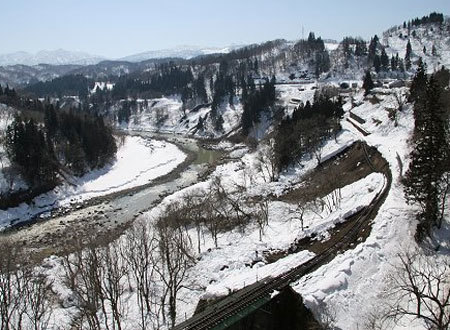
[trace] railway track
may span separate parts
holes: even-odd
[[[336,244],[326,249],[308,261],[276,277],[267,277],[253,284],[231,294],[222,300],[208,307],[202,312],[195,315],[174,327],[173,330],[193,330],[214,329],[216,328],[225,329],[227,326],[219,326],[229,319],[237,315],[260,300],[269,298],[274,291],[280,291],[291,283],[297,280],[330,261],[341,251],[350,247],[358,241],[359,234],[361,230],[368,226],[387,196],[392,182],[392,176],[386,161],[382,169],[376,169],[370,158],[369,154],[364,143],[362,143],[367,161],[374,171],[383,173],[385,178],[382,189],[373,199],[369,205],[361,210],[354,216],[358,217],[354,224]]]

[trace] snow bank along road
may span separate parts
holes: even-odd
[[[351,248],[354,244],[358,242],[361,232],[367,228],[386,198],[390,189],[392,181],[392,176],[387,162],[378,151],[369,154],[367,146],[363,143],[364,152],[366,156],[367,161],[374,172],[379,172],[384,174],[385,179],[383,189],[373,199],[369,205],[350,217],[356,217],[354,225],[346,230],[346,231],[335,244],[327,248],[306,262],[276,277],[267,277],[254,284],[233,293],[224,299],[214,304],[209,306],[202,312],[195,315],[186,321],[174,327],[173,330],[202,329],[209,329],[217,327],[225,328],[231,326],[233,322],[237,321],[244,316],[244,310],[251,306],[261,306],[260,301],[267,301],[275,291],[280,291],[292,282],[297,280],[301,277],[333,259],[340,251]],[[376,166],[374,161],[376,157]],[[233,317],[233,321],[229,320]]]
[[[86,201],[69,209],[64,209],[53,217],[28,226],[8,230],[0,235],[0,240],[7,239],[25,248],[36,257],[36,261],[48,255],[62,252],[68,252],[67,242],[74,239],[84,241],[95,240],[96,243],[105,243],[115,238],[133,221],[136,216],[155,205],[165,196],[197,182],[200,175],[210,167],[210,162],[216,160],[222,156],[221,152],[208,150],[198,146],[197,141],[189,138],[164,136],[156,135],[144,132],[136,132],[136,134],[144,138],[161,139],[174,144],[188,156],[172,171],[153,180],[143,185],[102,195]]]

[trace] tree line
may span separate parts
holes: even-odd
[[[129,75],[119,78],[114,87],[111,93],[112,97],[117,100],[126,98],[131,95],[135,95],[136,96],[146,94],[154,97],[164,95],[177,94],[181,94],[184,88],[193,82],[194,78],[190,67],[185,67],[169,64],[165,65],[161,65],[156,72],[148,73],[144,73],[140,75]]]
[[[94,86],[94,82],[82,75],[68,75],[60,77],[44,82],[42,81],[24,88],[24,92],[28,92],[40,97],[46,97],[53,96],[51,97],[74,96],[79,96],[83,100],[87,98],[90,90]]]
[[[411,26],[418,26],[426,24],[433,23],[442,24],[444,21],[444,15],[441,13],[433,12],[428,15],[423,16],[422,18],[418,18],[418,17],[407,22],[405,21],[403,24],[403,28],[404,28],[408,27],[409,30]]]

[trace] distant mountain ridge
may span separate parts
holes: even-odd
[[[231,51],[244,47],[244,45],[232,45],[224,47],[204,47],[196,46],[185,45],[177,47],[159,50],[149,51],[131,55],[121,58],[118,60],[133,62],[139,62],[151,59],[162,58],[175,58],[190,59],[202,55],[207,55],[216,53],[221,54],[229,53]]]
[[[69,51],[62,49],[58,49],[56,50],[43,50],[34,54],[22,51],[6,54],[0,54],[0,66],[18,65],[16,64],[31,66],[40,64],[63,65],[89,65],[96,64],[106,59],[100,56],[88,54],[88,53],[76,51]]]
[[[51,50],[43,50],[33,54],[28,52],[21,51],[5,54],[0,54],[0,66],[5,66],[22,65],[33,66],[41,64],[60,65],[95,65],[106,60],[134,62],[139,62],[152,59],[167,58],[176,58],[189,59],[201,55],[206,55],[216,53],[228,53],[233,50],[243,47],[243,45],[230,45],[232,46],[220,47],[181,46],[173,48],[149,51],[130,55],[117,59],[113,59],[78,51],[68,51],[63,49]]]

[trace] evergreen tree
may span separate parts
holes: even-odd
[[[378,42],[379,44],[379,39],[377,35],[375,35],[371,40],[368,49],[368,57],[369,63],[372,63],[374,59],[377,52]]]
[[[373,63],[374,68],[377,73],[379,73],[381,68],[381,60],[379,55],[375,55]]]
[[[363,56],[367,54],[367,46],[365,41],[361,39],[357,39],[356,41],[355,50],[355,56]]]
[[[405,70],[404,63],[402,59],[400,57],[398,60],[398,68],[400,72],[404,72]]]
[[[246,136],[250,133],[251,128],[260,121],[261,112],[265,111],[269,108],[272,107],[276,99],[275,86],[275,77],[272,77],[270,81],[266,80],[266,81],[262,87],[261,84],[258,90],[251,90],[250,88],[249,94],[243,103],[243,113],[241,119],[241,124],[243,135]]]
[[[382,49],[381,55],[380,58],[381,67],[383,71],[388,71],[389,69],[389,59],[386,53],[385,49]]]
[[[247,83],[246,82],[243,76],[241,79],[241,91],[242,89],[241,96],[241,100],[243,104],[246,99],[247,99],[248,95]]]
[[[203,130],[204,126],[204,121],[202,117],[200,116],[198,120],[198,122],[196,128],[196,129],[200,131]]]
[[[397,69],[397,65],[398,65],[395,57],[392,55],[390,62],[390,65],[391,71],[396,71]]]
[[[364,95],[367,96],[374,87],[374,84],[369,70],[367,70],[363,82],[363,88],[365,91]]]
[[[432,48],[432,55],[435,56],[437,55],[437,50],[435,45],[433,43]]]
[[[46,107],[44,121],[47,132],[49,138],[54,138],[59,128],[59,126],[57,114],[55,109],[53,105],[51,104]]]
[[[423,63],[422,58],[419,58],[417,71],[411,83],[409,100],[412,102],[422,102],[421,98],[425,95],[426,87],[428,82],[426,72],[426,66],[424,62]],[[417,120],[418,118],[416,112],[415,113],[415,119]]]
[[[315,57],[315,71],[316,77],[319,77],[321,73],[327,72],[330,68],[330,61],[328,52],[324,49],[321,51],[316,52]]]
[[[208,99],[207,98],[207,94],[205,84],[205,80],[204,75],[200,74],[198,77],[194,82],[194,89],[195,95],[199,98],[201,102],[206,103],[207,103]]]
[[[441,226],[442,216],[440,209],[442,201],[440,188],[442,180],[443,173],[449,169],[448,163],[450,159],[449,154],[447,119],[445,115],[445,110],[440,102],[441,89],[433,76],[427,81],[425,93],[419,98],[415,98],[414,111],[421,114],[415,120],[414,148],[411,157],[411,162],[408,171],[406,172],[404,182],[405,186],[404,190],[407,201],[419,204],[423,212],[417,215],[419,222],[416,234],[416,239],[420,241],[431,234],[432,226]]]
[[[344,113],[341,99],[333,101],[324,93],[315,93],[314,98],[314,103],[311,105],[308,101],[304,106],[300,105],[294,112],[291,118],[286,118],[281,121],[275,133],[275,139],[274,152],[278,171],[285,169],[293,162],[305,155],[312,155],[318,150],[325,140],[334,136],[340,131],[341,127],[339,123]]]
[[[215,127],[214,127],[217,132],[222,132],[224,131],[223,127],[224,121],[222,115],[219,115],[216,120],[214,124],[215,124]]]
[[[56,184],[57,164],[51,143],[47,140],[44,133],[32,119],[25,121],[21,117],[16,117],[11,125],[8,126],[5,145],[10,160],[20,168],[23,176],[26,181],[32,188],[47,184],[52,185]]]
[[[411,68],[411,59],[412,49],[411,44],[409,39],[406,47],[405,62],[405,66],[406,70],[410,70]]]

